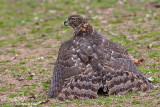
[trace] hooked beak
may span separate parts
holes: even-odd
[[[68,23],[65,19],[64,24],[66,26],[68,26]]]

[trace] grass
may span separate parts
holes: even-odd
[[[16,97],[16,94],[12,94],[12,93],[8,95],[9,98],[13,98]]]
[[[149,55],[150,58],[156,57],[160,56],[158,51],[156,50],[151,53]]]
[[[140,101],[135,101],[135,100],[130,103],[134,104],[140,104]]]
[[[0,90],[2,92],[9,91],[13,89],[14,88],[16,88],[12,85],[8,86],[10,87],[2,87],[1,85]]]
[[[0,94],[2,98],[0,105],[6,107],[15,105],[20,106],[28,104],[34,104],[40,106],[104,106],[108,107],[112,106],[116,107],[133,106],[160,106],[159,98],[160,94],[160,89],[157,88],[146,93],[139,92],[135,93],[131,92],[125,95],[100,96],[97,98],[84,101],[75,100],[67,102],[61,102],[54,99],[49,99],[50,101],[43,104],[40,103],[46,99],[51,79],[52,79],[52,73],[58,53],[59,48],[61,43],[68,40],[72,37],[73,30],[69,27],[64,26],[63,23],[66,18],[72,14],[83,14],[87,19],[99,33],[103,35],[107,38],[122,45],[126,49],[130,56],[132,56],[137,59],[144,59],[144,62],[138,65],[139,70],[147,77],[152,77],[154,81],[151,83],[155,86],[160,86],[160,67],[159,69],[160,61],[160,41],[160,36],[159,27],[160,23],[159,18],[160,17],[159,8],[154,7],[151,3],[156,1],[156,4],[160,4],[159,0],[142,0],[138,2],[127,0],[122,0],[118,2],[115,0],[67,0],[19,0],[21,1],[13,0],[0,0],[0,72],[0,85]],[[31,96],[36,96],[35,98],[31,98]],[[150,44],[152,48],[148,48]],[[34,76],[30,74],[34,72]],[[18,100],[14,103],[14,99]]]
[[[1,59],[0,64],[5,65],[9,62],[11,61],[9,60],[2,60]]]
[[[27,80],[32,80],[33,78],[33,76],[28,76]]]

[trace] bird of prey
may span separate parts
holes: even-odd
[[[111,41],[107,40],[106,38],[95,31],[92,26],[88,23],[86,19],[79,15],[70,15],[63,24],[66,26],[71,26],[74,30],[73,37],[69,40],[63,43],[60,47],[53,73],[53,78],[51,82],[49,90],[48,97],[58,98],[60,100],[70,99],[77,98],[81,100],[96,98],[98,97],[98,90],[102,90],[109,95],[114,94],[124,94],[131,90],[134,91],[140,90],[145,92],[146,91],[153,87],[143,75],[139,70],[136,65],[132,62],[128,54],[124,48],[120,45]]]

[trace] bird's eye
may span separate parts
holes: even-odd
[[[71,20],[75,21],[77,19],[74,18]]]

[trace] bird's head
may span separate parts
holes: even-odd
[[[72,15],[70,16],[64,21],[64,25],[67,26],[69,25],[70,26],[74,29],[75,29],[79,28],[82,24],[86,22],[86,21],[82,16],[78,15]]]
[[[66,20],[65,22],[64,20],[64,25],[67,26],[69,25],[70,26],[74,29],[74,33],[75,35],[80,34],[80,35],[83,34],[91,34],[93,30],[91,25],[86,21],[87,20],[82,17],[83,16],[77,15],[73,15],[69,16]]]

